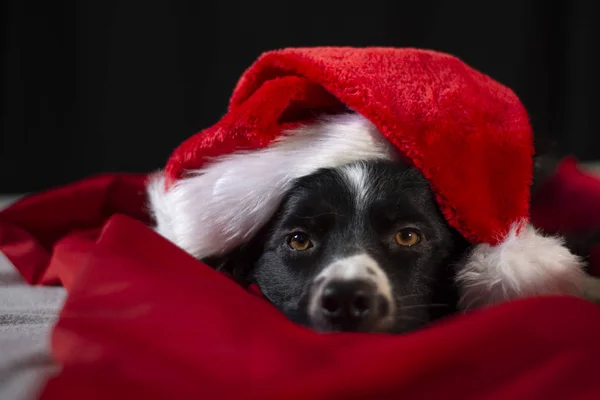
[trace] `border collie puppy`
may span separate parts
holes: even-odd
[[[292,320],[321,331],[406,332],[456,311],[457,296],[453,288],[454,264],[468,247],[468,243],[448,225],[437,206],[433,193],[427,181],[418,170],[404,164],[381,161],[365,161],[330,169],[323,169],[297,180],[289,190],[273,218],[252,241],[231,253],[220,267],[242,281],[257,284],[268,300]]]
[[[472,247],[442,216],[429,183],[419,171],[394,157],[380,157],[391,144],[382,142],[374,126],[360,116],[352,113],[329,118],[310,126],[299,128],[289,139],[278,143],[278,151],[229,156],[210,172],[196,171],[190,179],[202,180],[170,192],[167,200],[160,177],[148,187],[158,232],[207,264],[228,273],[243,283],[256,283],[270,302],[292,320],[321,331],[390,332],[407,332],[458,311],[458,296],[455,280],[458,267]],[[249,221],[236,221],[234,231],[244,232],[242,236],[212,235],[210,229],[231,218],[235,219],[248,208],[236,206],[230,195],[227,204],[197,204],[196,196],[210,196],[219,185],[230,186],[241,197],[263,178],[259,173],[239,186],[236,178],[244,168],[260,170],[266,164],[275,169],[296,165],[299,173],[281,173],[284,193],[272,187],[264,197],[265,204],[251,204],[253,208],[262,207]],[[559,159],[550,151],[540,152],[540,141],[538,136],[536,167],[533,190],[550,175]],[[567,238],[567,246],[576,254],[585,258],[600,236],[594,234],[588,238]],[[310,164],[311,149],[305,145],[309,141],[335,161],[333,168],[316,170]],[[600,278],[586,280],[586,298],[600,300]],[[375,151],[370,152],[359,146],[354,154],[355,140],[371,142]],[[352,159],[371,160],[347,164]],[[289,151],[289,157],[281,157],[285,150]],[[210,217],[212,225],[202,225]],[[262,217],[270,219],[264,226]]]

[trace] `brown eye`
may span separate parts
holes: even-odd
[[[403,229],[397,232],[395,236],[395,240],[398,245],[406,247],[410,247],[418,244],[421,240],[421,235],[419,231],[411,228],[406,228],[408,229]]]
[[[288,242],[289,247],[294,250],[298,251],[302,251],[306,250],[311,247],[312,247],[312,243],[308,235],[301,233],[294,233],[289,237]]]

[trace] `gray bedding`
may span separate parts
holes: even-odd
[[[65,291],[61,288],[39,287],[32,287],[26,284],[5,257],[0,252],[0,400],[22,400],[35,398],[48,374],[53,372],[55,366],[50,355],[49,345],[51,328],[57,316],[65,296]]]
[[[57,317],[65,297],[65,292],[64,288],[46,287],[32,287],[24,282],[12,264],[0,252],[0,400],[29,400],[35,398],[39,392],[47,376],[55,371],[57,367],[52,360],[49,346],[51,329]],[[7,199],[0,198],[0,208],[8,203]]]

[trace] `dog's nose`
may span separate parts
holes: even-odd
[[[352,280],[350,281],[333,281],[329,283],[323,288],[319,302],[321,315],[335,330],[350,331],[368,331],[373,330],[382,319],[388,316],[390,308],[388,300],[379,292],[374,284],[368,280]]]

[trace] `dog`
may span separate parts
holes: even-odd
[[[257,284],[266,298],[292,320],[320,331],[385,332],[404,333],[456,311],[457,294],[452,283],[455,263],[470,245],[447,224],[436,204],[433,192],[424,176],[416,169],[405,164],[386,161],[362,161],[335,168],[321,170],[297,180],[288,192],[274,216],[253,240],[233,252],[219,268],[231,274],[241,281]]]
[[[230,275],[243,285],[256,284],[268,300],[292,321],[322,331],[406,333],[458,312],[458,293],[455,283],[458,266],[472,247],[443,217],[427,179],[414,167],[400,161],[369,160],[319,170],[298,179],[291,185],[270,221],[249,241],[224,256],[203,259],[205,263]],[[533,191],[549,176],[560,159],[550,151],[541,151],[537,146]],[[567,237],[566,244],[573,253],[585,258],[600,236],[586,235],[580,237]],[[597,282],[589,281],[587,287],[596,292]]]

